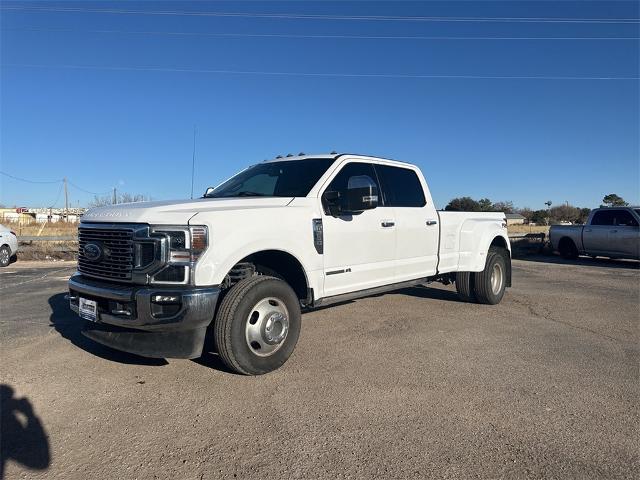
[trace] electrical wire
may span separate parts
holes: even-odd
[[[616,80],[621,81],[640,80],[640,77],[624,76],[566,76],[558,75],[554,76],[546,75],[535,76],[523,75],[467,75],[445,74],[407,74],[385,73],[352,73],[330,72],[303,72],[269,71],[226,70],[185,68],[134,66],[109,66],[87,65],[55,64],[51,65],[41,64],[2,64],[0,67],[19,68],[54,68],[88,70],[126,71],[157,72],[199,73],[204,74],[239,75],[285,76],[312,77],[357,78],[391,78],[414,79],[477,79],[510,80],[590,80],[607,81]]]
[[[200,17],[247,18],[276,19],[329,20],[336,21],[398,21],[421,22],[473,22],[496,23],[576,23],[599,24],[640,24],[640,19],[636,18],[562,18],[540,17],[474,17],[418,16],[364,15],[305,14],[299,13],[252,13],[244,12],[164,11],[113,9],[74,7],[6,6],[0,7],[0,9],[5,10],[27,11],[36,13],[45,12],[72,13],[94,13],[132,15],[192,16]]]
[[[639,41],[640,37],[523,37],[503,36],[499,37],[485,36],[406,36],[384,35],[352,35],[330,34],[269,34],[236,33],[180,32],[154,31],[101,30],[88,30],[57,28],[27,27],[18,27],[16,28],[5,28],[4,31],[24,31],[43,32],[111,34],[168,36],[232,38],[236,37],[261,38],[298,38],[321,39],[365,39],[388,40],[512,40],[545,40],[549,41],[564,40],[580,41],[619,40],[628,40]]]
[[[104,192],[92,192],[80,187],[72,182],[68,180],[67,179],[68,184],[73,187],[85,193],[98,196],[101,195],[105,195],[111,193],[111,190]]]
[[[52,204],[51,202],[50,208],[52,208],[56,206],[61,195],[63,187],[63,184],[61,183],[55,200]]]
[[[57,202],[64,183],[64,179],[49,181],[36,181],[23,178],[12,175],[2,171],[0,171],[0,174],[4,175],[15,180],[33,184],[49,184],[60,183],[60,188],[56,202]],[[105,192],[93,192],[85,189],[75,184],[67,179],[68,185],[72,186],[77,189],[85,193],[93,195],[105,195],[111,193],[111,189]]]
[[[12,175],[2,171],[0,171],[0,174],[4,175],[10,178],[28,183],[39,184],[51,184],[60,182],[64,181],[62,179],[58,180],[46,181],[38,181],[30,180],[15,176]]]

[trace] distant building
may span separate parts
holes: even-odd
[[[507,225],[520,225],[525,223],[526,219],[523,215],[510,213],[506,213],[508,214],[505,214],[507,223]]]
[[[67,221],[71,223],[77,223],[86,209],[82,208],[68,208],[68,216],[64,216],[66,212],[64,208],[36,208],[15,207],[11,208],[0,208],[0,221],[7,223],[14,223],[22,225],[33,223],[54,223],[60,221]]]
[[[35,221],[35,215],[26,212],[21,208],[2,208],[0,211],[0,218],[2,222],[7,222],[21,224],[27,224],[31,223]]]

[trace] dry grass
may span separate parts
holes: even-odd
[[[508,233],[544,233],[548,235],[549,231],[549,226],[542,226],[520,225],[508,225]]]
[[[41,223],[19,224],[16,222],[5,222],[4,225],[16,232],[17,236],[54,236],[58,235],[69,236],[77,236],[77,223],[56,222],[54,223]]]
[[[18,253],[18,260],[75,260],[77,257],[78,244],[74,241],[35,241],[21,244]]]

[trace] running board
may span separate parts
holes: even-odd
[[[313,302],[312,308],[319,307],[323,307],[356,299],[402,289],[412,287],[432,281],[438,278],[440,276],[436,276],[432,277],[424,277],[412,280],[367,289],[328,297],[321,298]]]

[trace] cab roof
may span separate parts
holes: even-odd
[[[400,165],[407,165],[416,166],[410,163],[387,158],[368,155],[348,153],[346,152],[341,153],[331,152],[333,153],[313,154],[305,154],[281,156],[271,159],[265,160],[264,162],[268,163],[284,161],[288,161],[312,159],[324,158],[337,160],[339,157],[346,156],[353,158],[358,158],[364,160],[382,160],[386,162],[391,162]]]

